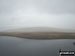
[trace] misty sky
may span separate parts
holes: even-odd
[[[23,27],[49,27],[64,28],[75,29],[75,0],[0,0],[0,29],[7,28]]]

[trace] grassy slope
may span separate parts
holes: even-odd
[[[22,38],[33,39],[75,39],[75,33],[65,33],[63,32],[64,33],[60,32],[31,32],[25,33],[27,32],[23,33],[25,32],[21,33],[23,32],[0,32],[0,36],[13,36]]]

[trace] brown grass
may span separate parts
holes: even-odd
[[[70,33],[58,32],[28,32],[30,33],[22,32],[0,32],[0,36],[12,36],[21,38],[34,39],[75,39],[75,33]]]

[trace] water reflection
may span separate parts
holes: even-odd
[[[66,50],[75,50],[75,45],[74,47],[73,42],[75,42],[75,40],[73,39],[69,40],[71,39],[64,40],[66,39],[61,40],[63,39],[59,40],[36,40],[24,39],[13,37],[4,36],[0,36],[0,56],[58,56],[59,49]]]

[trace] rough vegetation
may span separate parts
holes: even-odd
[[[0,32],[0,36],[13,36],[21,38],[34,39],[75,39],[75,33],[71,33],[59,32]]]

